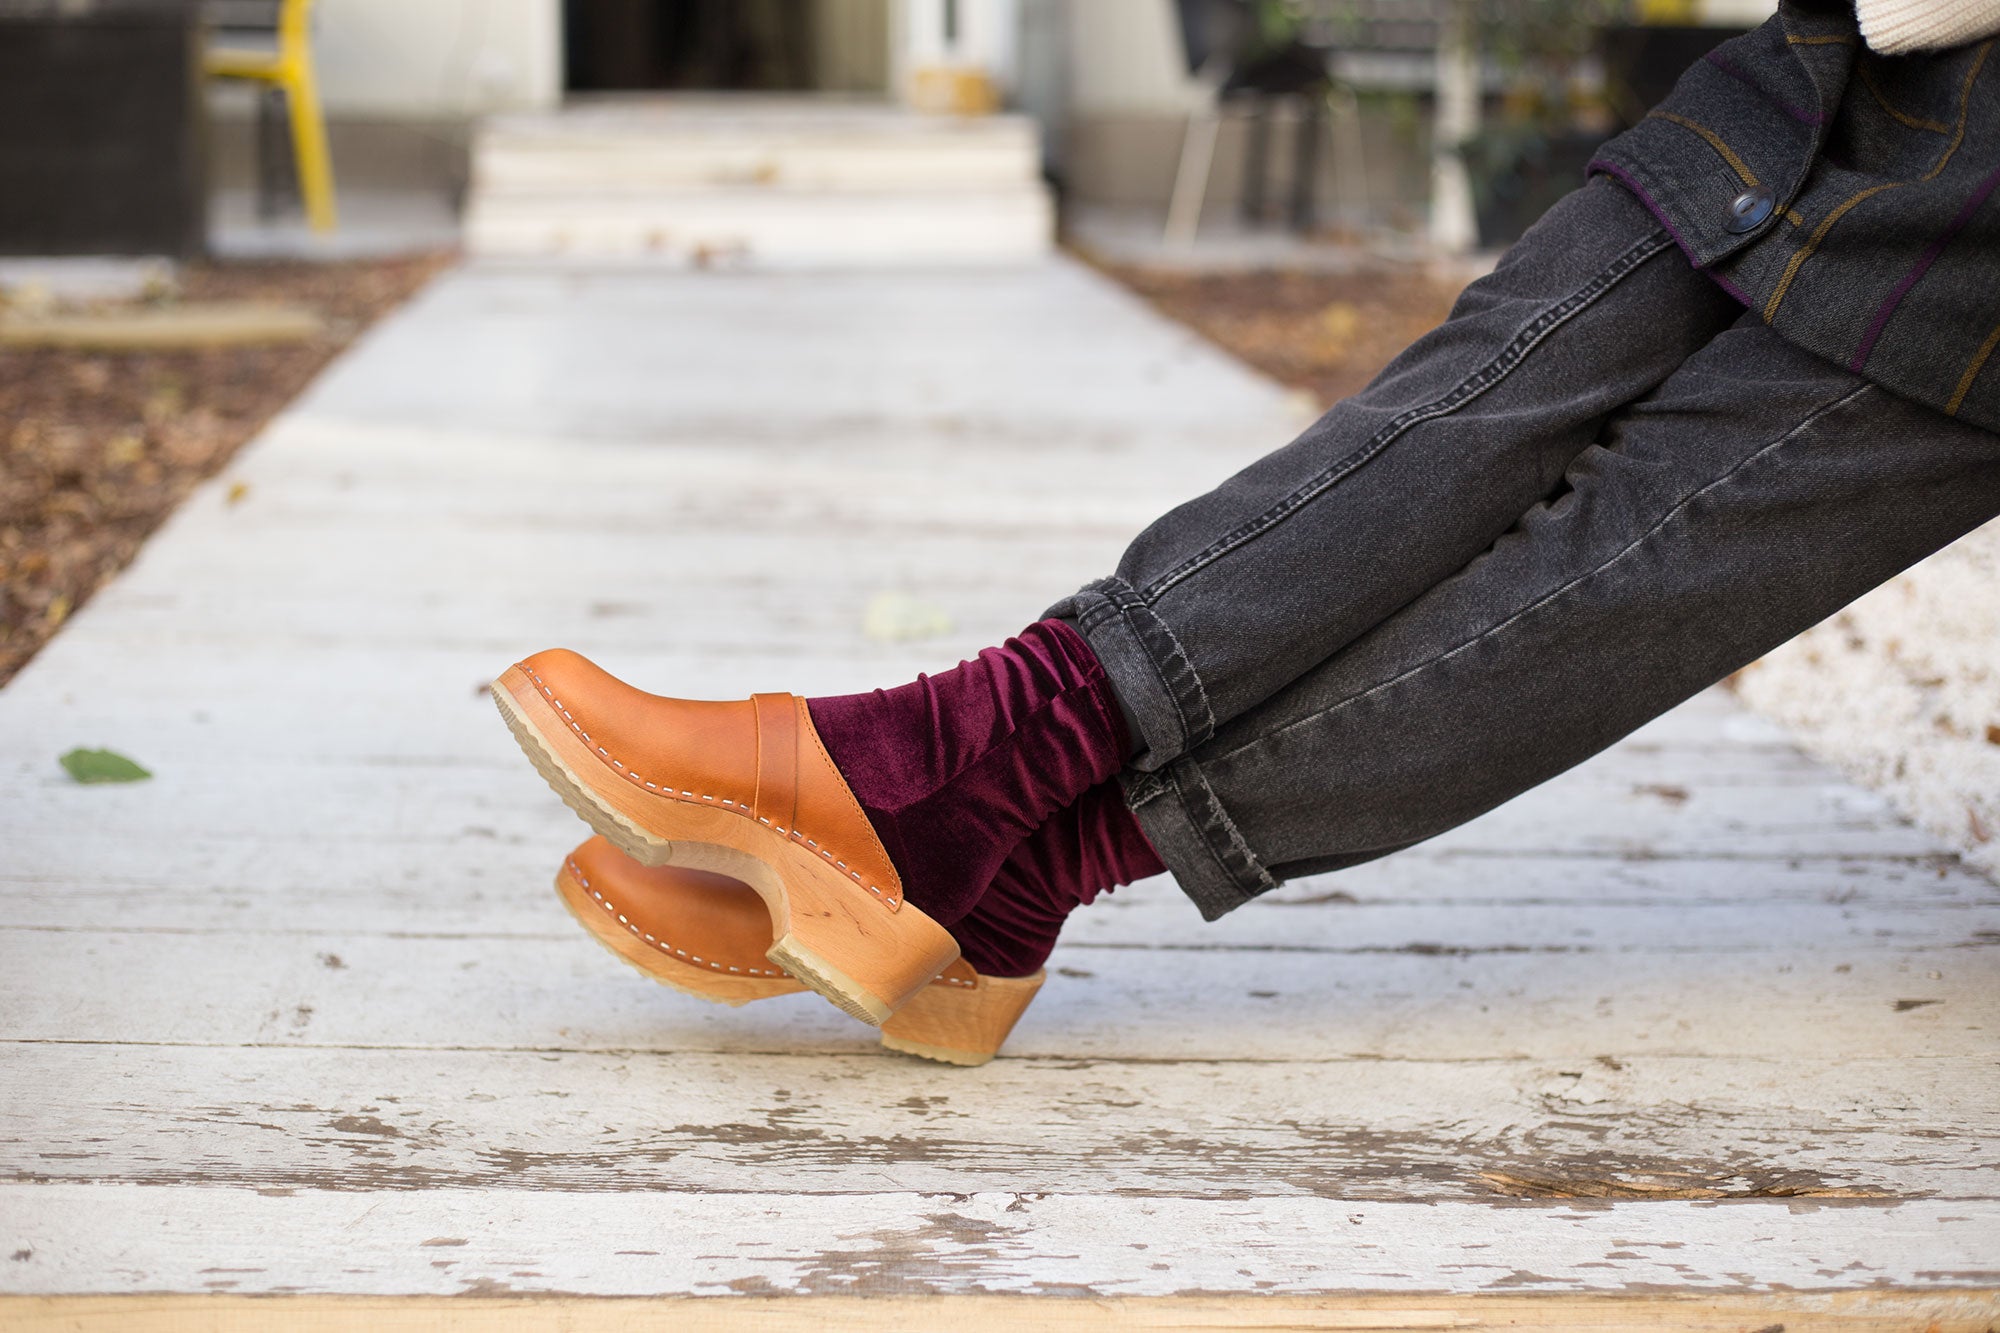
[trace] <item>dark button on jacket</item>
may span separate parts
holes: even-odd
[[[1669,230],[1688,257],[1788,339],[1891,390],[1990,430],[2000,431],[2000,57],[1992,40],[1927,55],[1880,57],[1862,44],[1851,7],[1822,0],[1783,0],[1777,16],[1755,31],[1722,45],[1686,73],[1664,103],[1637,126],[1603,146],[1590,168],[1625,182]]]
[[[1775,205],[1775,195],[1767,186],[1757,185],[1745,190],[1732,201],[1726,229],[1733,234],[1747,233],[1757,228],[1771,216]]]

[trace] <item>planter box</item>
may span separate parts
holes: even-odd
[[[0,3],[0,254],[198,254],[204,244],[206,187],[201,92],[201,31],[197,6],[182,0],[66,0],[63,4]]]

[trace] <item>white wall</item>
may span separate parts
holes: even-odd
[[[1111,112],[1143,112],[1183,114],[1202,101],[1202,92],[1187,72],[1177,19],[1170,0],[1069,0],[1069,30],[1070,106],[1076,114]]]
[[[317,0],[314,39],[326,108],[332,114],[445,116],[557,105],[561,94],[560,0]]]

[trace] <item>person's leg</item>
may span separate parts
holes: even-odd
[[[1357,864],[1440,834],[1570,767],[2000,512],[2000,438],[1895,397],[1746,320],[1691,357],[1657,392],[1615,415],[1566,471],[1565,488],[1405,609],[1160,771],[1126,774],[1127,798],[1147,835],[1183,887],[1211,919],[1289,877]]]
[[[1557,204],[1486,277],[1468,287],[1448,321],[1413,344],[1363,392],[1337,405],[1294,442],[1152,524],[1131,544],[1115,572],[1050,609],[1079,627],[1108,673],[1133,730],[1138,767],[1155,770],[1206,740],[1218,726],[1276,693],[1468,562],[1547,494],[1611,413],[1647,393],[1740,314],[1741,308],[1687,263],[1652,216],[1619,185],[1600,178]]]

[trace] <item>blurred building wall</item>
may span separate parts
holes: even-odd
[[[315,42],[327,112],[332,115],[411,116],[463,116],[505,109],[553,107],[561,96],[560,0],[317,0]]]
[[[1076,115],[1109,114],[1185,115],[1202,102],[1201,87],[1186,68],[1179,27],[1171,0],[1071,0],[1067,3],[1072,81],[1071,104]]]

